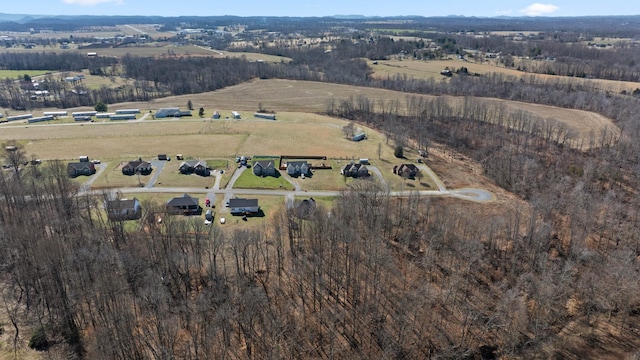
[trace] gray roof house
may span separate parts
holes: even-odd
[[[254,213],[258,213],[260,210],[257,199],[233,198],[229,200],[229,208],[231,214],[241,214]]]
[[[189,215],[198,214],[201,210],[198,198],[194,198],[186,194],[182,195],[184,196],[176,197],[168,201],[166,205],[166,211],[171,214],[180,214]]]
[[[210,169],[207,165],[206,161],[200,160],[188,160],[182,162],[179,168],[180,173],[185,174],[190,174],[194,173],[201,176],[210,176]]]
[[[261,161],[255,161],[253,165],[253,170],[254,175],[259,176],[275,176],[276,172],[274,160],[263,160]]]
[[[122,167],[122,173],[125,175],[133,175],[139,173],[143,175],[149,175],[152,171],[152,167],[150,163],[139,158],[138,160],[130,161]]]
[[[140,202],[136,197],[132,199],[121,199],[109,200],[105,201],[105,208],[107,212],[108,218],[111,220],[132,220],[140,218],[142,212]]]
[[[364,164],[356,163],[352,163],[345,165],[341,170],[341,175],[355,178],[364,177],[365,177],[369,175],[368,169]]]
[[[76,177],[82,175],[90,176],[96,172],[94,164],[91,162],[75,162],[71,163],[68,163],[67,172],[70,177]]]
[[[307,162],[308,161],[291,161],[287,162],[287,174],[291,176],[309,175],[309,166]]]

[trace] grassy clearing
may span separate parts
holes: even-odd
[[[92,184],[92,189],[114,188],[119,187],[139,187],[143,186],[151,179],[153,172],[158,171],[155,167],[150,175],[136,175],[128,176],[122,174],[122,165],[126,164],[128,160],[111,160],[106,168]]]
[[[8,78],[11,79],[19,79],[17,78],[23,79],[24,75],[28,75],[32,77],[44,75],[51,72],[50,70],[0,70],[0,79],[4,79]]]
[[[179,172],[181,161],[174,161],[166,162],[164,167],[156,182],[156,186],[161,187],[199,187],[203,188],[208,187],[213,187],[215,180],[214,176],[205,177],[194,174],[186,175]]]
[[[247,221],[243,221],[241,216],[235,216],[228,213],[217,212],[215,218],[214,224],[226,230],[232,230],[248,228],[255,229],[266,225],[271,217],[275,216],[278,210],[284,207],[285,201],[284,196],[251,196],[246,198],[258,199],[258,202],[262,212],[258,215],[247,217]],[[220,217],[224,217],[227,222],[224,224],[220,224],[219,221]]]
[[[294,180],[299,184],[303,190],[321,190],[338,191],[344,189],[346,184],[344,177],[340,175],[340,168],[334,165],[335,161],[330,161],[333,169],[325,169],[313,170],[313,175],[304,179],[299,178]]]
[[[263,177],[254,175],[251,168],[244,171],[236,181],[233,186],[234,188],[245,189],[275,189],[292,190],[294,189],[293,185],[288,182],[278,170],[276,170],[277,176],[269,176]]]

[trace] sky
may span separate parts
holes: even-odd
[[[535,2],[524,0],[495,0],[491,1],[471,0],[428,1],[422,0],[272,0],[232,0],[222,1],[200,0],[26,0],[19,1],[2,0],[0,13],[11,14],[56,15],[148,15],[171,16],[213,16],[226,15],[249,16],[322,16],[345,15],[386,16],[417,15],[426,17],[456,15],[485,17],[508,16],[583,16],[606,15],[640,15],[640,1],[634,0],[554,0]]]

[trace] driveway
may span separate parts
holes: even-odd
[[[92,185],[106,168],[107,168],[108,164],[109,163],[102,163],[100,164],[95,164],[96,172],[96,173],[91,176],[81,187],[81,191],[88,191]]]
[[[377,167],[371,166],[367,166],[367,167],[371,172],[375,173],[378,178],[380,182],[383,186],[384,188],[388,188],[388,186],[381,172]]]
[[[154,170],[151,177],[147,183],[144,187],[147,188],[152,188],[155,184],[164,167],[166,163],[166,161],[162,160],[151,160],[150,162]]]

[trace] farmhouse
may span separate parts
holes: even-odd
[[[396,174],[403,177],[411,179],[415,178],[415,177],[419,170],[417,166],[409,163],[410,164],[402,164],[399,166],[394,166],[393,171]]]
[[[231,214],[245,214],[258,213],[260,210],[257,199],[234,198],[229,200],[229,206]]]
[[[253,164],[253,173],[257,176],[275,176],[276,172],[274,160],[264,160],[260,161],[255,161]]]
[[[122,167],[122,171],[123,175],[133,175],[137,173],[144,175],[149,175],[152,171],[152,167],[150,163],[142,160],[139,158],[138,160],[130,161]]]
[[[136,197],[132,199],[121,199],[109,200],[105,201],[105,207],[109,219],[117,221],[120,220],[132,220],[140,218],[142,212],[140,202]]]
[[[190,174],[194,173],[201,176],[210,176],[210,169],[207,165],[206,161],[200,160],[190,160],[182,162],[179,168],[180,173],[185,174]]]
[[[166,205],[166,211],[171,214],[178,214],[189,215],[198,214],[200,211],[199,200],[196,198],[194,198],[185,193],[182,197],[176,197],[168,201]]]
[[[305,175],[305,176],[309,174],[309,166],[307,162],[308,161],[291,161],[287,162],[287,174],[291,176],[297,177],[298,176]]]
[[[369,176],[368,169],[364,164],[356,163],[351,163],[346,165],[341,169],[341,175],[348,177],[359,178]]]
[[[89,162],[75,162],[71,163],[68,163],[67,170],[68,175],[73,178],[81,175],[90,176],[96,172],[94,163]]]

